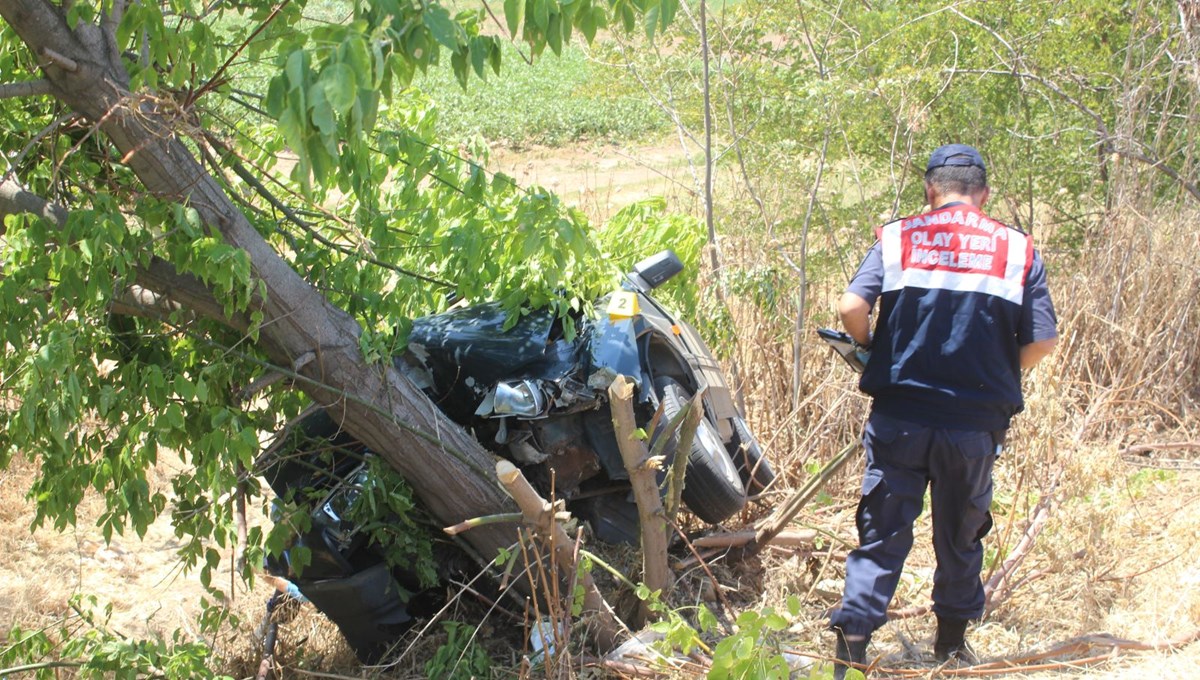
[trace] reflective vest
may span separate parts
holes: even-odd
[[[877,230],[883,268],[879,310],[871,358],[859,386],[874,397],[874,408],[895,417],[926,425],[953,429],[1002,430],[1023,406],[1020,385],[1018,330],[1029,272],[1034,260],[1032,240],[1020,231],[993,220],[968,204],[953,204],[935,211],[891,222]]]

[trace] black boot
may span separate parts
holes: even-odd
[[[844,680],[847,671],[850,663],[866,666],[866,650],[870,639],[868,635],[850,637],[861,637],[861,639],[848,639],[840,628],[834,628],[836,639],[835,656],[837,660],[834,665],[833,680]]]
[[[965,641],[965,632],[970,620],[945,618],[938,615],[937,620],[937,635],[934,647],[934,653],[937,660],[941,662],[947,661],[953,658],[966,665],[973,665],[977,662],[977,658]]]

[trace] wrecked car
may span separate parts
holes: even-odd
[[[595,536],[604,542],[638,542],[638,516],[614,429],[606,390],[619,375],[634,381],[637,424],[649,432],[653,415],[661,409],[664,424],[699,393],[705,410],[687,456],[683,501],[693,514],[711,524],[727,519],[774,481],[774,473],[736,405],[714,357],[693,327],[672,314],[651,296],[651,291],[684,269],[678,257],[668,249],[637,264],[615,291],[595,302],[593,313],[574,316],[574,335],[550,311],[535,311],[510,324],[499,303],[464,307],[414,320],[404,361],[407,374],[450,418],[467,428],[485,447],[517,464],[538,490],[566,501],[571,513],[589,523]],[[409,604],[421,589],[413,573],[387,566],[344,516],[364,469],[362,456],[371,454],[338,427],[322,409],[314,409],[294,426],[305,432],[308,441],[326,442],[307,454],[280,443],[295,440],[281,436],[267,457],[280,461],[265,475],[280,498],[314,486],[311,528],[293,542],[306,548],[312,562],[300,573],[289,567],[288,553],[269,561],[267,570],[294,583],[300,592],[337,623],[363,660],[373,657],[383,642],[395,638],[412,620]],[[675,450],[670,439],[664,448],[670,465]],[[355,455],[328,455],[331,450]]]

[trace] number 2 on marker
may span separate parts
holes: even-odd
[[[614,293],[607,307],[607,311],[610,317],[614,319],[623,318],[629,318],[637,315],[639,312],[638,302],[636,294],[628,291],[620,291]]]

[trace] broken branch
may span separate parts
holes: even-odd
[[[74,73],[80,68],[78,62],[48,47],[42,47],[40,54],[51,63],[66,71]]]
[[[695,395],[690,403],[686,404],[677,416],[684,418],[678,444],[671,467],[667,494],[666,513],[667,521],[673,523],[682,503],[681,497],[685,484],[686,471],[692,444],[703,414],[703,390]],[[667,440],[665,435],[662,440],[663,445]]]
[[[753,530],[717,534],[699,537],[692,541],[694,546],[704,548],[729,548],[744,545],[755,539],[757,533]],[[817,535],[817,530],[804,530],[802,531],[783,531],[772,537],[768,544],[796,548],[811,547]]]
[[[554,558],[560,569],[575,574],[578,568],[573,558],[572,542],[561,525],[554,521],[552,506],[536,492],[518,468],[509,461],[503,459],[496,462],[496,470],[499,480],[518,506],[526,519],[543,535],[552,539],[554,547]],[[589,572],[579,573],[579,584],[584,591],[583,609],[592,614],[597,631],[596,638],[600,645],[606,649],[614,647],[621,628],[614,613],[595,584]]]
[[[855,441],[844,448],[798,491],[765,520],[758,525],[755,538],[744,546],[744,551],[748,554],[756,554],[772,541],[816,494],[845,464],[860,444]]]
[[[525,516],[519,513],[504,513],[484,516],[468,519],[451,526],[442,529],[447,534],[453,536],[478,527],[492,524],[520,522]],[[554,518],[559,521],[566,521],[572,516],[567,512],[559,512],[554,514]]]
[[[626,376],[618,376],[608,390],[613,423],[618,444],[629,478],[638,509],[643,553],[643,581],[651,592],[658,591],[665,593],[670,586],[671,574],[667,560],[667,540],[665,515],[657,484],[655,467],[649,464],[650,456],[645,443],[633,436],[637,428],[632,404],[633,384]],[[650,612],[646,603],[640,602],[637,627],[650,617]]]
[[[0,84],[0,99],[25,97],[42,96],[51,94],[51,89],[50,82],[44,79],[37,79],[28,81]]]

